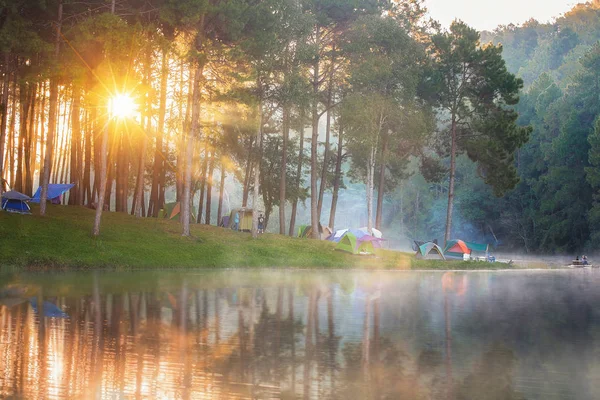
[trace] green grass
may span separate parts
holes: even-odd
[[[420,260],[412,258],[411,263],[411,269],[414,270],[490,270],[513,269],[518,269],[516,266],[503,263],[492,263],[477,261],[471,261],[449,260],[445,261],[439,260]]]
[[[90,236],[95,211],[82,207],[49,206],[46,217],[39,217],[37,208],[33,208],[33,215],[26,216],[0,212],[0,266],[6,271],[25,267],[44,270],[103,268],[130,269],[134,268],[253,267],[391,268],[394,257],[358,257],[334,250],[334,246],[331,242],[292,238],[271,234],[265,234],[254,240],[251,235],[211,226],[193,224],[191,228],[192,238],[181,237],[179,222],[163,219],[145,218],[139,219],[123,213],[103,213],[101,236],[95,239]]]
[[[50,270],[90,269],[95,268],[128,269],[243,267],[355,268],[368,269],[472,269],[493,268],[494,264],[482,263],[457,263],[427,260],[416,260],[412,254],[379,249],[375,257],[359,257],[335,250],[332,242],[293,238],[272,234],[265,234],[254,240],[250,234],[210,226],[193,224],[191,228],[192,238],[181,236],[179,222],[164,219],[146,218],[139,219],[123,213],[104,213],[100,237],[93,239],[90,234],[95,211],[82,207],[49,206],[46,217],[39,217],[37,208],[33,208],[33,215],[26,216],[0,212],[0,269],[5,272],[18,271],[23,269]]]

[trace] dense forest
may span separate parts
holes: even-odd
[[[382,229],[391,238],[423,239],[461,237],[467,240],[487,240],[495,246],[530,251],[568,250],[590,246],[600,237],[593,227],[600,214],[595,208],[594,192],[600,185],[595,166],[600,160],[600,125],[596,133],[598,39],[596,3],[579,6],[552,24],[527,23],[480,34],[458,20],[447,30],[428,19],[421,0],[371,0],[182,0],[120,1],[18,0],[0,3],[1,122],[0,127],[0,191],[11,189],[31,195],[39,185],[42,189],[40,213],[44,215],[48,183],[76,183],[64,202],[96,208],[93,235],[99,235],[102,211],[127,212],[140,217],[158,217],[166,202],[180,201],[182,233],[189,236],[189,222],[217,224],[231,207],[250,206],[263,212],[270,231],[293,235],[299,223],[309,223],[318,237],[319,224],[342,228],[358,223]],[[336,223],[339,213],[352,216]]]
[[[477,168],[467,160],[462,161],[457,173],[462,184],[457,195],[457,222],[463,229],[463,235],[474,240],[484,240],[503,248],[542,253],[569,252],[579,250],[595,251],[600,243],[600,174],[600,124],[598,118],[600,112],[600,1],[580,4],[551,23],[543,25],[532,19],[521,26],[500,26],[494,32],[482,32],[482,41],[503,45],[503,56],[510,71],[523,79],[525,85],[516,109],[519,114],[518,124],[534,128],[528,142],[517,152],[516,163],[520,180],[516,188],[499,199],[477,176]],[[395,197],[404,196],[404,203],[411,208],[402,220],[408,227],[416,227],[417,235],[440,236],[442,227],[423,229],[434,225],[443,215],[445,204],[422,178],[417,174],[408,181],[403,194],[397,193]]]

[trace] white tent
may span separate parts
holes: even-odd
[[[371,235],[376,238],[380,238],[380,240],[383,236],[382,232],[379,230],[375,228],[372,228],[372,233]],[[370,234],[367,227],[361,227],[363,228],[359,228],[359,230],[364,232],[368,234]]]

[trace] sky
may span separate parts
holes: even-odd
[[[540,22],[547,22],[571,9],[575,4],[585,2],[584,0],[480,0],[424,0],[430,15],[441,23],[443,27],[448,27],[454,19],[461,19],[469,25],[479,30],[492,30],[499,25],[505,25],[510,23],[519,24],[524,22],[533,17]]]

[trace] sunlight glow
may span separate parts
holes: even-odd
[[[132,97],[128,94],[117,94],[109,99],[109,116],[117,118],[132,118],[137,112],[137,105]]]

